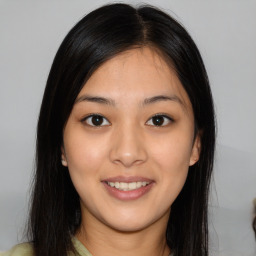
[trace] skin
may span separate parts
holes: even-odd
[[[169,255],[170,251],[166,244],[165,237],[165,232],[170,213],[171,206],[183,187],[188,173],[188,168],[199,159],[200,149],[200,135],[194,136],[194,117],[192,107],[188,97],[174,71],[157,52],[148,47],[134,49],[124,52],[109,60],[96,70],[82,89],[78,96],[64,130],[62,151],[63,165],[67,166],[73,183],[80,197],[82,216],[82,224],[77,234],[78,238],[94,256],[122,255],[126,256],[135,255]],[[123,200],[113,197],[107,190],[102,181],[116,176],[129,177],[137,176],[150,179],[153,183],[149,191],[138,198],[133,200]],[[100,126],[92,126],[92,118],[87,117],[94,113],[104,117]],[[106,98],[109,102],[103,101],[88,100],[88,96]],[[153,116],[156,114],[168,117],[159,117],[162,122],[158,127]],[[160,95],[165,96],[148,100]]]

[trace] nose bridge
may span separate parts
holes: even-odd
[[[126,122],[116,128],[116,130],[113,135],[113,141],[111,150],[110,155],[111,161],[122,164],[126,167],[129,167],[135,164],[141,163],[145,161],[147,157],[146,149],[145,145],[143,141],[143,133],[142,128],[135,124],[131,122],[130,123]]]

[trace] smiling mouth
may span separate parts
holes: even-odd
[[[111,187],[115,188],[121,191],[130,191],[135,190],[146,186],[151,183],[146,181],[131,182],[127,183],[128,182],[110,182],[106,181],[106,184]]]

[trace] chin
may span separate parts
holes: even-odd
[[[123,222],[122,223],[121,222],[119,226],[118,223],[115,223],[115,225],[109,225],[110,228],[119,232],[126,233],[126,232],[129,233],[137,232],[145,229],[149,226],[150,226],[150,224],[146,224],[145,222],[144,226],[141,222],[140,224],[136,223],[127,223],[125,226]]]
[[[145,215],[140,217],[137,213],[137,215],[129,216],[124,216],[120,217],[120,215],[113,218],[113,216],[110,221],[106,221],[105,224],[109,226],[110,228],[119,232],[135,232],[140,231],[146,229],[155,223],[159,221],[164,221],[163,216],[149,216],[145,217]]]

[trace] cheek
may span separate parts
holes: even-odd
[[[188,169],[191,153],[192,146],[190,137],[184,135],[180,136],[173,134],[173,135],[166,138],[166,137],[161,140],[157,143],[153,142],[151,147],[151,154],[154,158],[156,162],[157,163],[162,167],[161,169],[167,172],[176,172],[180,173],[184,168]]]
[[[82,133],[77,132],[72,134],[72,136],[67,136],[68,139],[65,141],[65,151],[67,159],[69,169],[71,176],[80,176],[80,178],[84,177],[89,178],[93,175],[97,175],[97,172],[102,164],[106,158],[107,153],[106,151],[106,147],[104,146],[105,142],[99,139],[86,136]]]
[[[184,133],[183,136],[178,136],[177,134],[173,134],[173,136],[169,136],[167,140],[166,137],[162,140],[158,144],[151,148],[151,153],[154,164],[159,171],[158,174],[158,178],[159,184],[162,184],[163,188],[163,192],[166,196],[162,200],[166,201],[166,204],[172,203],[176,198],[182,189],[186,180],[188,172],[192,145],[190,136],[186,136]]]
[[[78,134],[80,133],[72,133],[72,136],[69,136],[64,145],[68,164],[68,168],[72,182],[75,188],[83,202],[88,205],[94,200],[92,195],[96,193],[98,188],[98,184],[100,180],[100,171],[102,166],[106,158],[106,149],[102,145],[102,143],[96,139],[85,137],[83,133]]]

